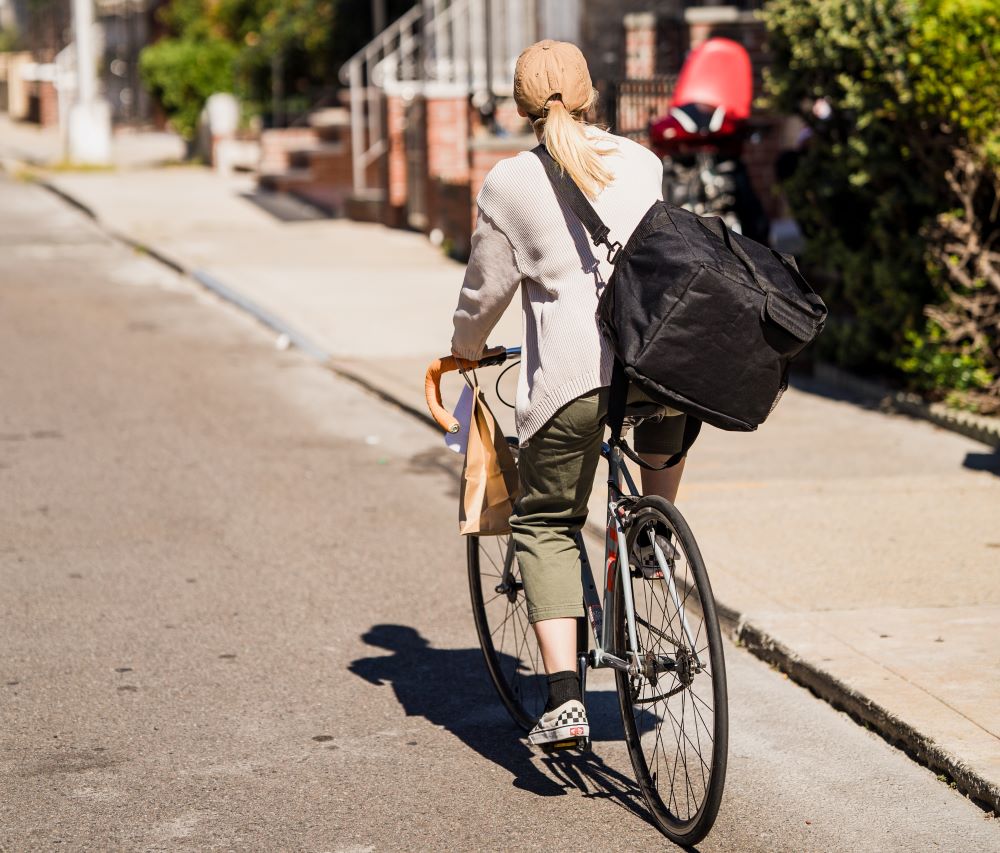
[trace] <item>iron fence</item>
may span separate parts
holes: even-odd
[[[651,121],[665,114],[677,81],[677,75],[671,74],[645,79],[626,79],[617,83],[612,101],[614,113],[609,120],[615,133],[645,143],[648,137],[648,128]]]

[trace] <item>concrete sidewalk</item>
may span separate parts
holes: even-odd
[[[870,411],[816,383],[802,383],[790,391],[763,430],[746,436],[706,430],[692,456],[678,502],[699,538],[719,600],[740,640],[834,703],[850,711],[954,781],[981,803],[1000,810],[1000,523],[1000,474],[991,448],[920,421]],[[303,205],[257,195],[249,178],[221,179],[204,169],[177,168],[116,173],[58,173],[44,180],[94,214],[107,229],[159,255],[307,346],[313,354],[416,412],[422,411],[422,373],[427,361],[448,349],[451,313],[462,277],[462,266],[446,259],[419,235],[350,222],[321,220]],[[519,310],[515,303],[491,340],[510,345],[520,340]],[[601,519],[599,492],[591,507]]]
[[[56,166],[62,163],[64,155],[63,139],[55,128],[43,128],[32,123],[13,121],[4,113],[0,113],[0,157],[37,166]],[[112,158],[116,169],[142,168],[180,161],[185,155],[186,146],[182,139],[173,133],[142,130],[119,129],[112,135]]]

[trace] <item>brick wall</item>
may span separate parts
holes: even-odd
[[[464,97],[427,98],[423,106],[426,130],[426,227],[428,232],[437,229],[441,231],[451,254],[461,258],[468,255],[471,236],[469,220],[472,203],[469,184],[470,166],[469,146],[471,127],[468,98]]]
[[[518,115],[516,101],[511,97],[498,99],[494,116],[497,126],[505,133],[511,135],[518,135],[528,132],[530,129],[528,120]]]
[[[467,182],[469,175],[469,144],[470,128],[468,99],[464,97],[448,98],[426,98],[427,158],[428,175],[432,179],[438,178],[448,182]]]
[[[289,168],[289,156],[292,151],[315,147],[318,143],[318,136],[314,128],[308,127],[298,127],[294,128],[266,129],[260,133],[260,147],[261,153],[259,171],[266,174],[284,172]]]
[[[471,247],[471,236],[475,226],[476,212],[475,201],[486,175],[499,160],[513,156],[536,145],[534,134],[503,137],[483,137],[471,141],[467,180],[453,180],[438,178],[430,178],[428,184],[428,230],[439,229],[443,236],[452,255],[459,258],[467,258]]]
[[[624,17],[624,79],[649,79],[656,76],[678,73],[687,47],[687,29],[682,19],[675,14],[659,14],[648,12],[631,14]]]
[[[623,17],[633,13],[644,13],[653,8],[662,19],[681,19],[682,0],[657,0],[656,4],[647,0],[588,0],[583,5],[581,20],[581,35],[580,46],[587,58],[593,80],[598,89],[603,92],[609,84],[622,78],[625,71],[626,57],[626,37],[623,28]]]
[[[428,230],[438,229],[442,233],[448,253],[455,258],[466,259],[470,253],[472,228],[471,217],[474,210],[474,198],[471,194],[468,181],[454,181],[437,178],[431,178],[428,183],[427,193],[428,203]]]
[[[58,94],[53,82],[42,82],[30,83],[28,119],[36,122],[43,127],[57,127],[59,122]]]
[[[405,141],[406,119],[406,104],[401,96],[389,96],[386,103],[386,127],[388,148],[387,159],[387,202],[390,207],[400,208],[405,205],[407,193],[407,167]]]
[[[655,75],[655,28],[656,16],[652,13],[639,13],[625,16],[625,59],[624,78],[629,79],[648,79]]]
[[[353,167],[350,149],[345,146],[343,150],[339,152],[324,149],[310,152],[309,157],[309,167],[314,181],[319,184],[329,186],[338,186],[352,189],[353,183]]]

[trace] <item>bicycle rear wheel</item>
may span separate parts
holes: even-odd
[[[648,495],[635,504],[627,534],[628,571],[621,560],[613,605],[613,636],[617,654],[630,659],[628,652],[636,651],[641,671],[636,674],[616,671],[619,702],[629,754],[644,798],[658,828],[675,843],[692,846],[705,837],[716,819],[724,787],[728,745],[728,711],[726,678],[721,635],[706,569],[690,529],[675,507],[661,498]],[[654,578],[638,569],[640,546],[648,551],[650,532],[672,543],[662,578]],[[623,586],[632,585],[638,648],[632,649],[628,636]],[[668,574],[672,575],[676,596],[671,593]]]
[[[484,537],[468,536],[467,557],[470,591],[476,628],[488,672],[501,700],[516,723],[526,731],[530,730],[543,711],[547,698],[547,682],[534,631],[528,621],[525,597],[511,536]]]

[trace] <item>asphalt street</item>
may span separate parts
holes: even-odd
[[[1,850],[586,850],[671,847],[647,822],[623,745],[609,678],[593,678],[594,752],[586,757],[551,759],[531,751],[495,700],[481,663],[467,601],[463,542],[457,533],[454,459],[428,427],[346,383],[174,273],[104,237],[90,221],[38,187],[0,178],[0,826]],[[731,718],[729,779],[718,823],[700,849],[707,851],[997,850],[1000,826],[923,767],[741,650],[727,645]]]

